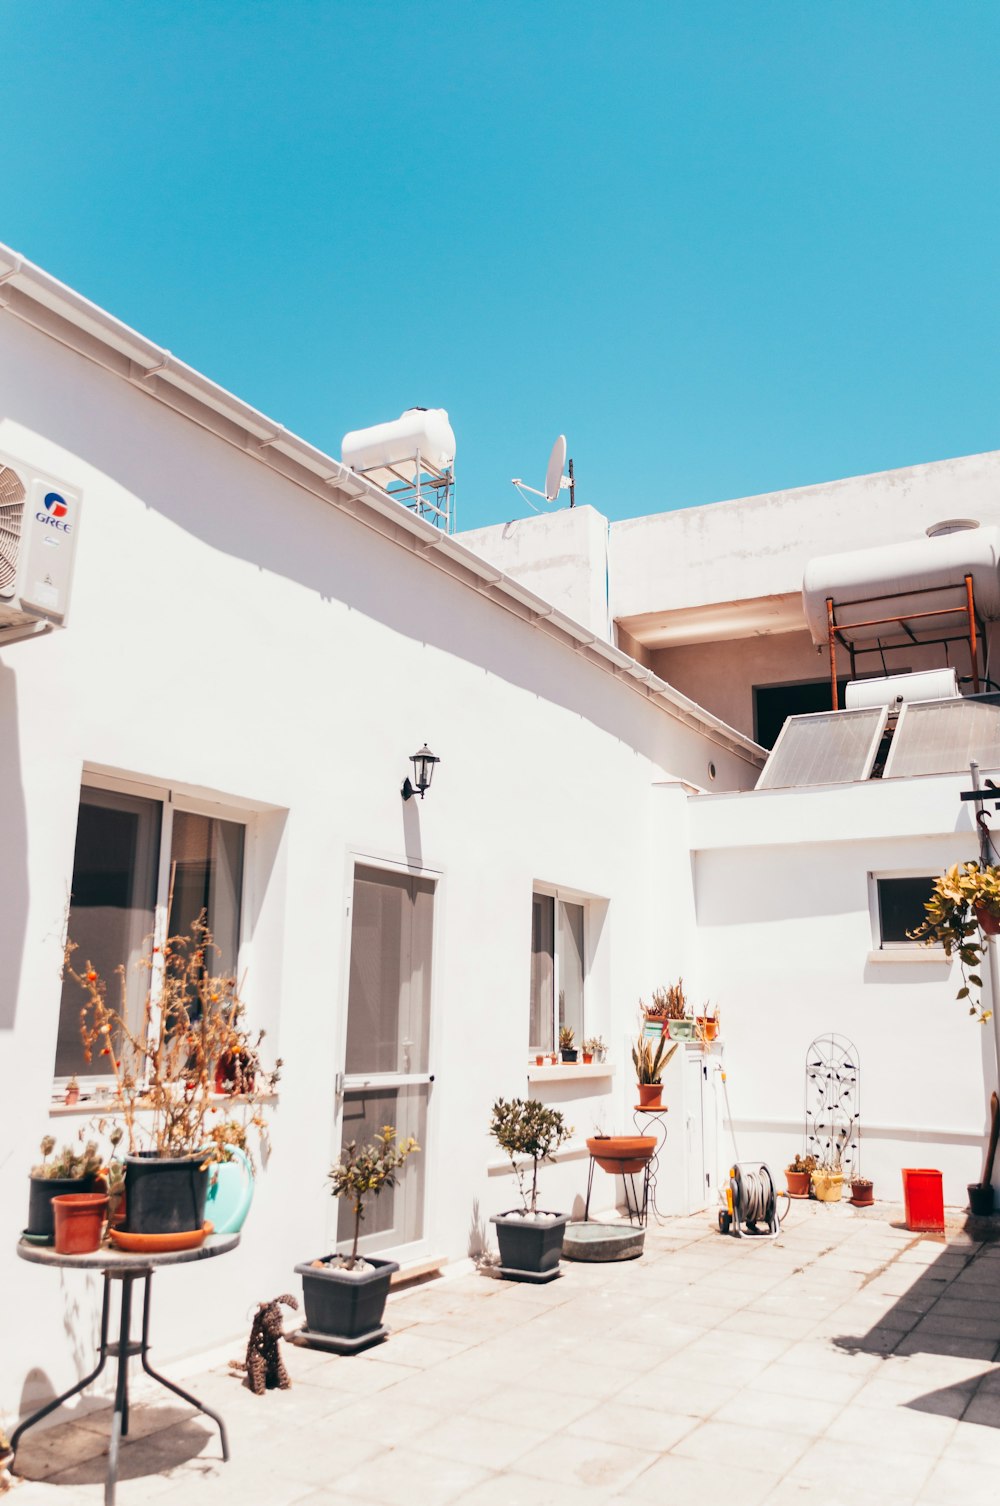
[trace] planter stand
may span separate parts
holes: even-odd
[[[128,1361],[137,1356],[147,1376],[213,1420],[219,1430],[223,1461],[230,1458],[225,1424],[218,1413],[153,1368],[148,1359],[152,1276],[156,1267],[205,1259],[225,1253],[239,1245],[239,1235],[219,1236],[197,1250],[142,1256],[100,1251],[73,1256],[21,1243],[17,1248],[18,1257],[33,1263],[69,1268],[95,1269],[102,1272],[104,1284],[98,1363],[83,1379],[50,1401],[20,1423],[11,1437],[12,1453],[26,1431],[90,1385],[104,1370],[109,1357],[117,1360],[117,1377],[104,1494],[105,1506],[114,1506],[119,1467],[120,1443],[129,1433],[130,1403],[128,1384]],[[143,1284],[143,1300],[141,1340],[131,1338],[133,1286],[140,1280]],[[109,1339],[112,1281],[122,1284],[118,1340]]]

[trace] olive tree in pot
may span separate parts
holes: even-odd
[[[492,1216],[491,1222],[497,1227],[501,1273],[514,1279],[548,1281],[558,1276],[564,1231],[569,1215],[537,1209],[538,1171],[541,1163],[552,1158],[554,1152],[573,1132],[561,1113],[533,1100],[497,1100],[493,1107],[490,1133],[510,1159],[517,1181],[523,1207]],[[525,1162],[531,1160],[531,1179],[529,1188]]]
[[[126,1141],[124,1190],[128,1233],[175,1235],[203,1229],[210,1166],[228,1160],[229,1148],[219,1123],[219,1065],[235,1059],[249,1065],[238,1085],[244,1107],[258,1128],[264,1128],[261,1100],[276,1088],[281,1061],[268,1073],[259,1062],[263,1031],[251,1035],[235,978],[218,973],[218,951],[203,915],[187,933],[169,937],[160,947],[149,943],[140,965],[147,976],[140,1018],[135,1019],[127,1006],[127,978],[124,964],[116,969],[117,1008],[108,1001],[108,986],[89,962],[79,970],[73,963],[74,943],[67,944],[65,973],[82,988],[81,1031],[86,1061],[103,1060],[111,1075],[111,1113],[121,1115]]]
[[[397,1184],[398,1173],[410,1155],[420,1149],[413,1138],[397,1143],[395,1127],[385,1125],[372,1143],[362,1146],[353,1141],[343,1147],[340,1160],[329,1172],[333,1197],[349,1199],[354,1216],[353,1244],[349,1255],[333,1254],[295,1266],[296,1273],[302,1276],[306,1326],[302,1333],[306,1340],[341,1354],[351,1354],[385,1337],[382,1318],[392,1275],[400,1268],[395,1261],[359,1256],[358,1249],[366,1200]]]

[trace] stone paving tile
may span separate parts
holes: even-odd
[[[293,1390],[257,1399],[222,1368],[192,1379],[190,1387],[227,1417],[234,1460],[223,1466],[212,1425],[172,1403],[135,1407],[136,1437],[124,1447],[120,1506],[181,1506],[387,1506],[460,1502],[475,1506],[628,1506],[653,1499],[710,1506],[725,1500],[855,1506],[976,1505],[975,1476],[993,1479],[1000,1466],[1000,1368],[993,1363],[1000,1334],[1000,1248],[917,1237],[843,1206],[796,1205],[777,1242],[722,1239],[704,1214],[647,1231],[647,1256],[630,1267],[567,1265],[561,1279],[541,1289],[466,1273],[390,1295],[388,1343],[350,1360],[287,1346]],[[17,1498],[27,1506],[85,1506],[101,1500],[107,1411],[28,1437],[44,1480],[22,1485]],[[866,1446],[863,1477],[854,1468],[859,1440]]]
[[[917,1499],[919,1506],[960,1506],[995,1506],[997,1491],[996,1478],[979,1464],[948,1458],[936,1464]]]
[[[340,1479],[336,1488],[349,1495],[354,1494],[370,1501],[384,1502],[388,1506],[411,1506],[418,1501],[423,1506],[445,1506],[449,1502],[463,1500],[474,1487],[489,1478],[489,1472],[480,1467],[423,1453],[407,1445],[380,1454],[375,1460]]]
[[[857,1448],[852,1443],[823,1438],[812,1444],[786,1477],[788,1482],[814,1490],[825,1489],[831,1493],[836,1485],[850,1486],[850,1494],[846,1499],[847,1506],[856,1506],[860,1498],[866,1502],[896,1502],[914,1499],[926,1483],[936,1461],[926,1454],[892,1452],[881,1447],[877,1452],[868,1451],[860,1462]]]
[[[619,1506],[650,1506],[650,1502],[681,1506],[720,1506],[730,1502],[743,1506],[760,1506],[779,1482],[779,1475],[748,1470],[734,1466],[728,1453],[709,1461],[668,1453],[646,1470],[631,1487],[610,1498]]]

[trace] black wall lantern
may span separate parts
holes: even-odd
[[[414,771],[413,784],[408,776],[403,783],[401,793],[404,801],[409,799],[418,792],[422,800],[426,790],[430,788],[434,766],[441,760],[432,753],[425,743],[418,752],[410,756]]]

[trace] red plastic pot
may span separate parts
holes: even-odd
[[[99,1249],[104,1220],[108,1206],[108,1195],[103,1193],[62,1194],[52,1199],[55,1227],[55,1249],[57,1253],[70,1255],[90,1253]]]
[[[921,1168],[904,1168],[902,1172],[906,1227],[915,1232],[944,1232],[943,1176],[940,1170]]]

